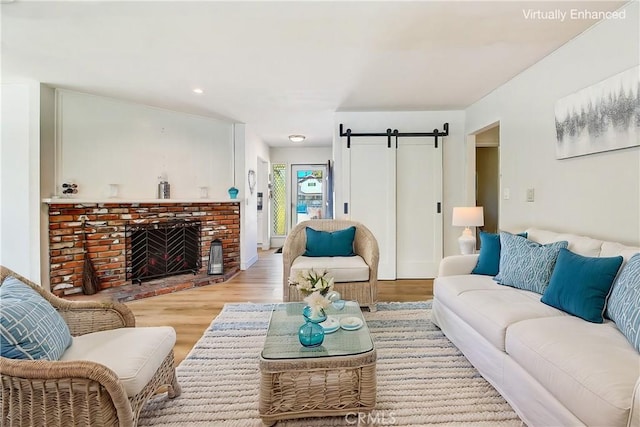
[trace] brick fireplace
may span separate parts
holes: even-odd
[[[136,202],[126,202],[92,203],[61,199],[49,203],[49,246],[51,291],[59,297],[82,293],[83,258],[83,237],[86,237],[86,249],[99,278],[100,290],[132,284],[127,277],[127,245],[131,237],[126,230],[127,226],[136,226],[167,223],[182,220],[199,222],[200,258],[198,276],[206,275],[211,242],[218,238],[222,241],[224,275],[193,279],[194,286],[225,280],[239,271],[240,259],[240,207],[238,202]]]

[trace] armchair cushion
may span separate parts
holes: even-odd
[[[72,339],[68,326],[53,306],[31,287],[14,277],[7,277],[0,287],[0,347],[2,357],[14,359],[42,360],[59,360],[64,352],[71,343]]]
[[[175,330],[171,327],[137,327],[135,328],[121,328],[88,334],[73,338],[73,343],[63,355],[61,360],[66,361],[84,360],[99,363],[111,369],[118,377],[129,397],[137,395],[150,381],[156,373],[166,357],[172,350],[176,340]]]
[[[354,240],[356,229],[354,225],[345,229],[331,232],[315,230],[306,226],[306,250],[304,255],[308,257],[347,257],[356,255],[353,249]]]
[[[347,257],[314,257],[300,256],[295,259],[291,266],[291,275],[295,277],[300,271],[308,270],[312,268],[316,270],[327,270],[329,276],[333,278],[335,283],[357,282],[364,281],[369,281],[370,269],[361,256],[356,256]]]

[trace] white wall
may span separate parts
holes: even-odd
[[[626,6],[626,20],[602,21],[468,108],[466,126],[467,133],[472,133],[496,121],[500,121],[501,188],[510,190],[510,200],[501,200],[499,228],[518,232],[531,226],[589,235],[594,237],[636,245],[640,244],[640,151],[638,147],[561,160],[556,160],[555,147],[556,139],[554,117],[554,103],[559,99],[639,64],[640,14],[638,1]],[[535,203],[526,203],[525,196],[527,188],[535,188]],[[468,172],[472,174],[473,166],[470,162]]]
[[[40,91],[40,198],[45,198],[55,193],[55,89],[41,83]],[[50,281],[49,236],[48,205],[40,202],[40,251],[41,283],[46,289],[50,289]]]
[[[119,198],[157,198],[158,175],[166,174],[171,187],[171,198],[200,198],[200,187],[209,186],[209,199],[228,199],[227,189],[233,185],[232,166],[232,124],[215,119],[175,112],[109,98],[57,89],[56,175],[58,192],[61,184],[67,180],[72,180],[80,187],[76,197],[87,198],[103,198],[108,196],[109,184],[119,184]]]
[[[40,283],[40,175],[39,170],[40,144],[40,84],[34,81],[1,84],[1,98],[0,199],[0,263],[35,282]]]
[[[332,150],[330,146],[324,147],[270,147],[270,158],[272,164],[278,163],[280,164],[284,163],[288,165],[287,172],[290,173],[290,166],[294,164],[326,164],[328,160],[332,159]]]
[[[236,155],[242,157],[241,174],[237,174],[236,182],[236,186],[240,191],[240,197],[243,198],[243,208],[241,220],[242,224],[241,229],[241,269],[247,269],[258,260],[257,248],[258,244],[258,224],[257,201],[257,194],[259,186],[257,182],[253,194],[251,194],[248,182],[248,174],[249,170],[258,171],[258,157],[269,160],[269,150],[265,143],[253,133],[248,125],[235,124],[236,137],[241,137],[245,143],[242,143],[236,138]],[[238,148],[238,144],[243,146],[242,153]]]
[[[346,137],[339,137],[339,123],[344,124],[344,130],[351,128],[353,133],[375,133],[386,132],[386,128],[397,129],[401,132],[431,132],[436,128],[442,131],[444,123],[449,122],[449,136],[439,139],[439,144],[443,144],[443,252],[445,256],[459,253],[457,239],[461,233],[460,229],[451,227],[452,207],[457,206],[464,206],[468,203],[465,196],[466,148],[464,127],[465,115],[463,111],[424,111],[420,112],[343,112],[335,114],[335,128],[333,152],[335,163],[335,189],[336,197],[335,202],[336,218],[346,217],[343,213],[343,203],[350,201],[345,186],[348,167],[342,160],[342,147],[346,145]],[[357,142],[357,138],[352,138],[352,144]]]

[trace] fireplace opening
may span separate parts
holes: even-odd
[[[170,276],[189,272],[195,274],[201,267],[200,244],[200,222],[183,220],[148,224],[127,224],[125,228],[127,239],[127,248],[126,252],[127,262],[126,271],[128,280],[140,283],[147,280]]]

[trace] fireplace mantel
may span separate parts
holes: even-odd
[[[59,204],[177,204],[200,203],[237,203],[242,201],[245,199],[200,199],[196,198],[192,199],[145,199],[141,198],[137,199],[107,198],[101,198],[91,199],[54,197],[42,199],[43,203],[52,205]]]

